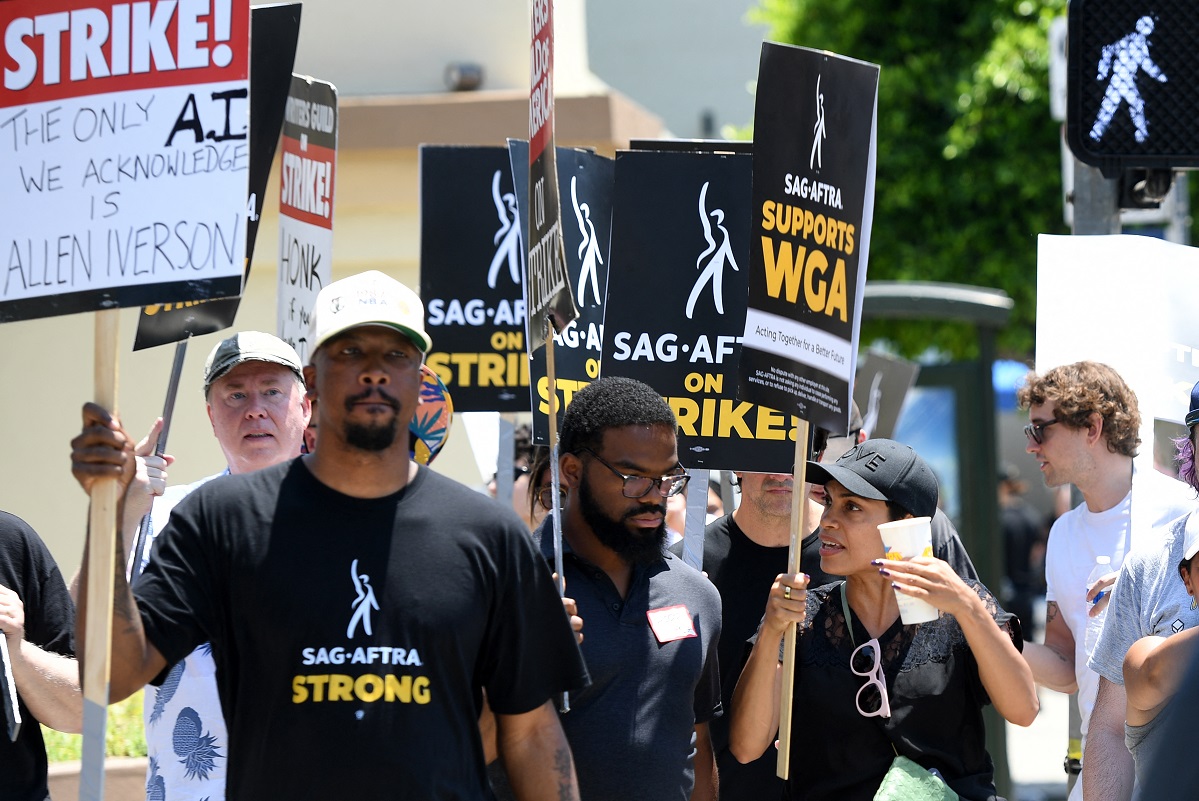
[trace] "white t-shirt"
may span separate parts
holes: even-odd
[[[1161,531],[1150,533],[1194,509],[1196,504],[1195,492],[1187,485],[1152,470],[1134,470],[1132,491],[1112,508],[1098,513],[1090,511],[1084,502],[1060,517],[1051,528],[1046,554],[1047,601],[1057,603],[1064,622],[1073,634],[1075,642],[1075,669],[1084,743],[1098,688],[1098,674],[1089,668],[1085,644],[1088,605],[1086,601],[1087,579],[1095,564],[1096,556],[1109,556],[1113,572],[1119,569],[1129,552],[1148,543],[1160,542]],[[1071,794],[1071,801],[1081,799],[1081,780]]]
[[[215,665],[209,644],[204,644],[174,666],[160,687],[145,686],[143,714],[148,756],[147,799],[170,801],[222,801],[225,797],[225,787],[228,738],[215,680]],[[187,485],[170,487],[154,502],[151,515],[153,530],[141,558],[141,569],[148,563],[153,542],[164,528],[175,505],[196,488],[218,476],[228,474],[228,470]]]

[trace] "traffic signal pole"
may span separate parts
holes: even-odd
[[[1072,235],[1100,235],[1119,234],[1121,230],[1118,180],[1104,178],[1099,169],[1086,164],[1071,156],[1074,160],[1073,215]]]
[[[1119,234],[1121,229],[1118,179],[1106,179],[1098,168],[1086,164],[1071,155],[1074,160],[1072,235],[1102,235]],[[1081,766],[1082,750],[1081,715],[1078,705],[1078,696],[1075,692],[1069,698],[1068,747],[1066,765]],[[1081,773],[1067,772],[1067,792],[1072,791],[1075,783],[1081,780]],[[1071,487],[1072,507],[1083,500],[1077,488]]]

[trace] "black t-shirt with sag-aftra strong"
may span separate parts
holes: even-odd
[[[482,688],[497,714],[519,714],[541,706],[556,693],[586,685],[586,671],[552,581],[520,520],[499,504],[423,467],[402,491],[377,499],[355,499],[324,486],[299,459],[254,473],[218,478],[198,488],[177,506],[135,591],[149,640],[173,663],[203,642],[211,642],[229,735],[228,798],[232,801],[273,798],[489,799],[478,726]]]

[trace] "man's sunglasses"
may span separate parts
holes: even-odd
[[[1024,426],[1023,430],[1026,436],[1038,445],[1043,443],[1044,439],[1044,429],[1061,421],[1055,418],[1055,419],[1041,423],[1030,423]]]

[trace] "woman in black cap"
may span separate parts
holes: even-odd
[[[822,569],[847,580],[808,591],[806,575],[780,575],[771,589],[764,618],[733,697],[730,748],[743,763],[758,758],[774,742],[778,728],[783,634],[790,623],[798,624],[790,757],[790,799],[873,799],[897,754],[938,775],[961,799],[995,800],[992,762],[986,751],[982,706],[991,702],[1008,721],[1027,727],[1040,709],[1031,673],[1019,652],[1023,644],[1018,625],[982,584],[961,580],[945,562],[928,556],[905,562],[885,560],[878,524],[909,517],[933,515],[937,505],[937,481],[928,466],[910,447],[890,440],[876,439],[857,445],[831,465],[807,464],[808,481],[826,486],[821,553]],[[942,613],[931,622],[903,626],[896,599],[897,591],[931,603]]]

